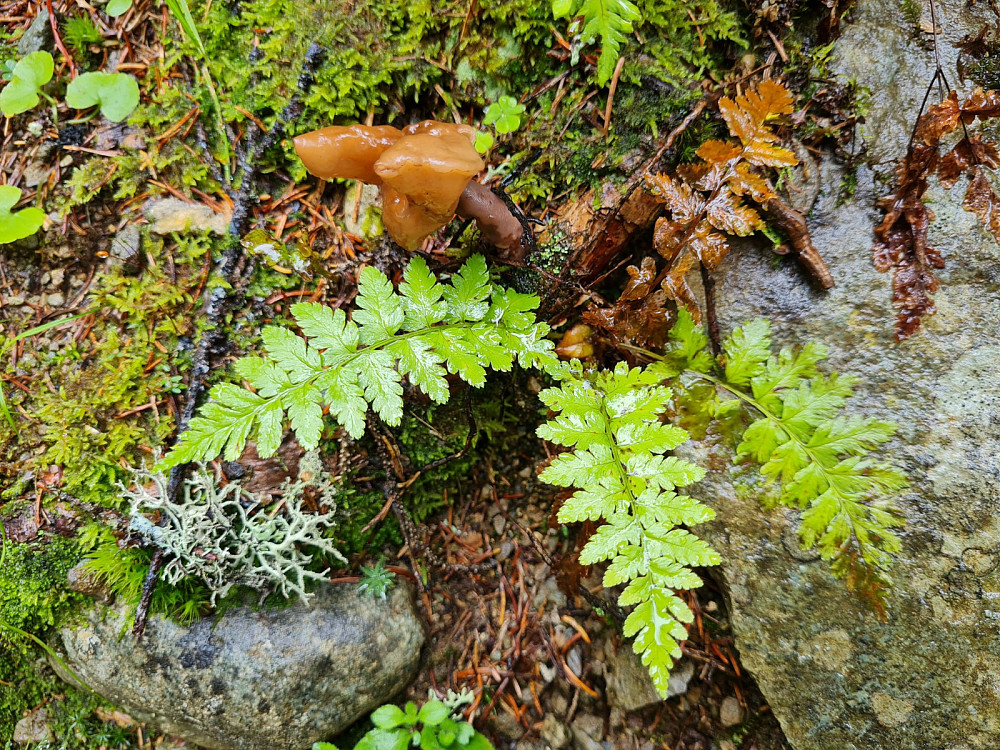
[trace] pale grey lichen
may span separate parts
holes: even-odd
[[[170,555],[161,573],[165,581],[174,585],[187,576],[201,579],[212,592],[212,603],[238,585],[246,586],[266,594],[277,591],[287,598],[294,594],[307,602],[306,580],[325,580],[327,571],[315,572],[306,568],[313,558],[301,548],[311,547],[347,561],[322,533],[333,523],[337,486],[324,470],[318,456],[312,452],[301,459],[298,480],[286,480],[281,497],[269,513],[255,494],[245,491],[237,481],[222,485],[220,478],[202,464],[195,464],[184,484],[180,502],[167,500],[167,475],[142,469],[135,470],[134,488],[121,487],[124,495],[131,503],[130,529]],[[312,513],[303,509],[304,494],[309,487],[314,490],[320,503],[330,508],[326,513]],[[163,521],[155,525],[145,514],[158,513]]]

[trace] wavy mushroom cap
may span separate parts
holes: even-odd
[[[406,250],[411,252],[419,248],[425,238],[445,226],[453,218],[451,213],[437,214],[415,204],[405,196],[385,184],[382,188],[382,220],[387,232],[394,242]]]
[[[427,120],[405,126],[402,130],[404,135],[428,134],[434,136],[462,136],[468,139],[470,144],[474,145],[477,133],[475,128],[468,125],[447,123],[431,120]]]
[[[296,152],[309,172],[322,179],[351,179],[381,186],[382,181],[373,168],[378,158],[404,134],[393,126],[375,126],[353,125],[349,126],[332,126],[300,135],[293,140]]]
[[[466,184],[484,167],[484,162],[463,133],[443,132],[437,135],[423,132],[402,137],[393,145],[384,151],[375,164],[374,171],[385,184],[409,198],[412,202],[436,216],[453,214]]]

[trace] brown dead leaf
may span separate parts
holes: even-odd
[[[1000,243],[1000,200],[981,168],[977,167],[973,171],[973,175],[963,203],[965,209],[977,215],[987,230],[992,234],[996,241]]]

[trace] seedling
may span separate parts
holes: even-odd
[[[125,119],[139,104],[139,88],[135,79],[128,75],[119,73],[89,72],[79,76],[68,85],[66,92],[66,102],[69,106],[79,110],[100,106],[91,116],[98,111],[111,122],[119,122]]]
[[[10,117],[26,112],[38,105],[40,96],[45,98],[55,106],[55,102],[41,90],[52,79],[54,68],[52,56],[47,52],[39,51],[28,55],[15,64],[10,81],[0,93],[0,110],[5,116]]]
[[[497,133],[504,134],[516,131],[520,126],[522,117],[527,109],[512,96],[506,95],[500,97],[497,101],[485,108],[483,125],[493,125]]]
[[[386,599],[387,592],[395,583],[395,574],[386,568],[383,561],[379,560],[374,565],[362,567],[358,590],[374,598]]]
[[[469,750],[493,750],[491,743],[468,723],[452,718],[451,708],[439,700],[430,700],[418,710],[414,703],[408,702],[403,709],[391,704],[384,705],[372,712],[371,719],[376,728],[368,732],[355,746],[354,750],[405,750],[411,746],[431,750],[447,750],[462,748]],[[338,750],[332,743],[321,742],[313,744],[313,750]]]

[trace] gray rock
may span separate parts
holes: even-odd
[[[90,687],[140,721],[154,722],[168,733],[205,747],[221,750],[308,750],[315,741],[329,738],[403,689],[414,676],[425,635],[414,611],[411,592],[405,585],[396,585],[384,601],[360,595],[355,586],[329,586],[318,591],[309,608],[299,602],[281,610],[257,611],[245,607],[183,627],[159,617],[150,618],[144,639],[138,643],[129,635],[122,637],[127,607],[90,610],[83,627],[58,631],[68,664]]]
[[[930,242],[948,260],[935,298],[939,312],[925,321],[923,332],[900,344],[894,341],[890,275],[874,271],[870,254],[873,228],[881,218],[873,203],[886,190],[877,183],[903,154],[933,67],[933,53],[920,45],[921,36],[895,0],[860,0],[838,44],[836,65],[843,80],[854,77],[874,93],[863,135],[876,164],[859,170],[856,194],[845,205],[836,205],[844,172],[828,162],[824,167],[824,186],[809,221],[815,243],[827,260],[838,286],[826,294],[811,288],[790,258],[775,268],[771,252],[748,247],[732,254],[718,276],[717,303],[724,332],[758,314],[772,319],[775,341],[783,345],[818,340],[831,347],[830,366],[861,377],[851,411],[897,422],[900,432],[879,454],[906,471],[913,485],[898,501],[907,521],[902,551],[895,568],[888,623],[880,623],[830,572],[827,562],[794,559],[781,540],[795,513],[762,510],[753,498],[735,490],[731,472],[713,470],[696,491],[719,511],[707,534],[724,561],[720,572],[729,595],[732,627],[743,663],[756,677],[764,695],[795,750],[994,750],[1000,746],[1000,634],[996,601],[1000,593],[1000,359],[1000,247],[962,207],[965,182],[948,191],[934,184],[926,196],[937,218],[930,228]],[[949,79],[954,79],[955,41],[989,22],[990,11],[947,0],[938,4],[939,45]],[[701,466],[719,466],[725,452],[704,444],[696,449]]]
[[[744,712],[737,699],[732,696],[728,696],[722,701],[719,711],[719,719],[722,726],[727,728],[739,725],[744,720]]]
[[[562,750],[568,746],[572,740],[570,730],[551,713],[547,713],[544,719],[540,731],[540,738],[553,750]]]
[[[46,9],[39,9],[38,13],[27,30],[18,42],[17,48],[19,58],[38,51],[52,51],[54,44],[49,14]]]
[[[216,212],[206,205],[186,202],[177,198],[170,197],[148,201],[143,208],[143,212],[151,222],[150,231],[157,234],[170,234],[175,232],[210,231],[218,235],[227,234],[232,214],[228,212]]]
[[[616,652],[609,642],[606,648],[606,672],[607,698],[610,707],[628,711],[635,711],[663,702],[655,688],[647,670],[632,649],[630,644],[623,644]],[[668,698],[679,696],[687,692],[688,685],[694,674],[694,665],[691,661],[683,660],[675,665],[670,675],[668,687]]]
[[[29,744],[54,741],[54,734],[48,724],[48,717],[46,708],[38,708],[17,722],[14,728],[13,742],[17,744]]]
[[[582,714],[575,719],[571,726],[574,750],[603,750],[602,740],[604,728],[604,722],[602,718],[588,714]]]

